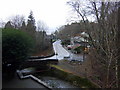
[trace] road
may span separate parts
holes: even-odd
[[[62,47],[61,42],[59,39],[58,41],[57,41],[53,43],[53,48],[56,55],[57,53],[56,57],[59,59],[64,59],[64,57],[70,57],[70,56],[69,52]]]
[[[70,60],[72,60],[83,61],[83,55],[81,54],[82,55],[78,55],[73,53],[72,54],[70,50],[66,50],[69,52],[70,56],[71,57],[67,59]],[[85,56],[85,58],[86,58],[86,57]]]
[[[71,53],[72,52],[62,47],[64,46],[61,45],[61,41],[59,40],[55,42],[54,41],[53,46],[55,54],[58,54],[48,59],[53,59],[58,58],[56,59],[61,60],[65,58],[63,57],[69,57],[68,60],[74,60],[83,61],[83,55],[78,55]]]
[[[37,60],[41,60],[52,59],[56,59],[61,60],[65,58],[63,57],[70,57],[70,53],[62,47],[61,42],[62,41],[58,40],[53,43],[53,47],[55,54],[54,56],[48,58],[38,59],[34,59]]]
[[[61,60],[65,58],[66,56],[68,59],[69,60],[77,60],[82,61],[83,60],[83,56],[81,55],[77,55],[72,53],[66,49],[62,47],[64,46],[61,45],[61,40],[58,40],[53,43],[53,47],[55,54],[54,56],[48,58],[38,59],[34,59],[37,60],[41,60],[52,59],[56,59]]]

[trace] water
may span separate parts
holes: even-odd
[[[74,86],[67,82],[54,77],[50,77],[49,76],[45,77],[41,77],[41,80],[48,84],[50,87],[55,88],[76,88],[78,87]]]
[[[53,88],[79,88],[71,84],[70,83],[63,80],[59,79],[55,77],[47,76],[38,76],[40,75],[36,76],[41,80],[47,84],[49,84],[47,85]],[[29,74],[35,71],[35,68],[28,68],[21,70],[22,73],[25,74],[23,73]]]

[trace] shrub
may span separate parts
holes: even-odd
[[[2,29],[2,56],[3,70],[4,72],[8,72],[8,66],[10,70],[15,71],[17,67],[18,68],[20,64],[20,63],[25,61],[30,54],[32,50],[33,45],[33,41],[31,37],[25,33],[19,30],[13,29]]]
[[[63,40],[61,44],[64,45],[69,45],[70,44],[70,40],[64,40],[64,42]]]
[[[80,46],[74,49],[74,50],[78,52],[76,53],[80,53],[83,52],[85,47],[84,46]]]

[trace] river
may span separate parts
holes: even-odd
[[[52,87],[53,88],[77,88],[77,87],[72,85],[68,82],[64,81],[54,77],[47,76],[43,76],[39,78],[44,82],[48,84],[48,86]]]
[[[49,86],[53,88],[77,88],[77,87],[73,85],[66,81],[59,79],[58,78],[53,76],[53,78],[50,74],[50,76],[46,74],[48,74],[48,72],[43,72],[43,73],[35,75],[36,77],[40,79],[40,80],[44,82]],[[21,70],[22,73],[26,73],[28,75],[36,70],[34,69],[36,68],[28,68]],[[45,74],[46,75],[41,75],[41,74]],[[33,75],[34,75],[34,74],[33,73]]]

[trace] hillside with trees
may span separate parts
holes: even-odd
[[[51,38],[46,34],[47,26],[43,23],[45,22],[41,22],[40,24],[40,20],[37,25],[36,27],[36,25],[35,18],[34,20],[33,12],[31,11],[29,16],[28,17],[27,22],[24,21],[26,21],[23,16],[18,15],[14,16],[6,23],[4,28],[9,28],[18,29],[29,34],[34,40],[35,41],[34,46],[35,44],[34,50],[34,54],[33,52],[34,56],[36,52],[36,54],[43,52],[42,51],[46,50],[50,48],[52,49],[52,47]]]
[[[44,58],[44,56],[47,56],[50,57],[51,60],[54,61],[53,58],[57,61],[57,64],[54,65],[49,65],[50,67],[49,68],[51,70],[49,74],[51,73],[52,69],[54,73],[57,73],[58,77],[62,77],[62,79],[65,79],[66,78],[66,81],[70,81],[72,84],[78,84],[79,85],[79,82],[83,84],[89,81],[95,84],[95,87],[99,87],[99,88],[120,88],[120,1],[118,2],[117,0],[116,2],[112,1],[112,0],[68,0],[66,2],[62,2],[68,6],[69,9],[68,10],[71,10],[69,11],[69,15],[65,17],[64,19],[66,19],[66,22],[63,20],[63,22],[62,21],[62,15],[64,15],[64,13],[61,13],[61,17],[59,16],[59,17],[57,16],[57,11],[60,12],[60,10],[57,9],[57,4],[55,6],[53,4],[54,8],[53,8],[49,10],[50,11],[50,14],[48,13],[48,10],[49,8],[46,9],[42,11],[45,11],[46,13],[44,14],[49,15],[49,16],[44,16],[46,19],[45,20],[48,20],[49,26],[49,29],[52,34],[50,35],[47,34],[48,27],[47,24],[41,20],[37,20],[36,22],[33,12],[31,10],[26,20],[24,16],[20,15],[13,16],[7,22],[5,22],[1,20],[0,22],[0,29],[3,29],[1,30],[3,35],[2,35],[2,56],[3,61],[2,61],[2,66],[3,66],[3,75],[4,73],[7,73],[7,74],[5,74],[7,76],[11,71],[12,77],[17,68],[18,69],[20,64],[26,60],[28,60],[28,59],[33,59],[33,60],[30,60],[34,62],[35,59],[38,60],[38,62],[42,59],[38,59],[40,55],[40,58],[41,58],[41,55],[45,60],[49,60],[49,58]],[[53,68],[56,70],[58,69],[65,72],[59,74],[57,71],[54,72]],[[68,77],[70,75],[73,74],[77,75],[78,77]],[[40,73],[45,70],[34,69]],[[83,80],[83,82],[81,81],[81,79],[78,79],[78,77],[82,78],[81,77],[84,78]],[[63,7],[63,12],[65,10],[66,13],[66,10],[68,9]],[[50,56],[54,54],[56,54],[52,57],[52,60]],[[56,9],[54,12],[52,12],[52,9]],[[62,24],[61,25],[58,25],[59,24],[59,22],[62,22]],[[46,4],[42,6],[45,6],[43,9],[46,7]],[[55,18],[57,21],[53,22]],[[82,88],[87,88],[87,87],[83,87],[81,86]],[[77,83],[77,78],[79,82]],[[62,9],[62,7],[59,8],[59,9]],[[40,65],[37,62],[38,66]],[[45,65],[48,66],[48,63]],[[30,56],[34,56],[32,58]],[[84,81],[84,79],[88,79]],[[43,63],[40,63],[44,65]],[[55,29],[56,31],[53,30]],[[66,72],[68,73],[67,75]]]
[[[118,53],[120,48],[119,48],[118,44],[119,42],[117,41],[119,36],[118,37],[119,32],[118,27],[119,26],[118,21],[119,19],[118,14],[119,16],[118,11],[119,3],[115,2],[101,2],[103,1],[97,2],[88,1],[86,0],[86,4],[80,4],[82,3],[81,0],[72,0],[66,3],[71,7],[74,13],[77,13],[78,19],[79,20],[80,18],[80,21],[76,23],[77,22],[63,26],[58,29],[55,34],[58,37],[62,40],[70,40],[70,38],[75,36],[76,35],[77,35],[84,31],[84,32],[88,33],[89,37],[89,43],[91,47],[88,60],[91,62],[92,74],[90,77],[95,82],[101,87],[106,88],[117,87],[120,85],[119,80],[119,58],[118,58],[120,55],[116,54]],[[95,20],[90,22],[89,17],[91,15],[93,16]]]
[[[7,77],[13,77],[17,69],[19,69],[21,64],[27,60],[30,56],[35,55],[40,56],[44,54],[45,55],[49,55],[53,54],[51,38],[47,35],[45,29],[47,29],[47,27],[41,23],[38,27],[39,27],[39,30],[37,30],[37,28],[35,20],[33,16],[33,12],[31,11],[27,21],[26,23],[25,20],[23,16],[15,15],[17,16],[12,17],[10,21],[8,21],[2,29],[2,51],[3,49],[2,55],[3,77],[5,76],[6,77],[8,73],[11,74]],[[45,52],[45,53],[42,52],[46,51]],[[41,27],[43,28],[40,28]]]

